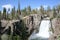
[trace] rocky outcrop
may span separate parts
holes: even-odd
[[[10,30],[12,34],[13,30],[13,24],[11,24],[20,20],[9,20],[11,21],[5,20],[1,20],[1,27],[0,25],[1,29],[1,34],[2,34],[6,33],[9,29],[10,26],[11,30]]]
[[[31,14],[30,16],[26,16],[26,18],[24,20],[26,24],[29,29],[29,31],[33,28],[34,28],[34,31],[37,32],[38,32],[39,27],[40,25],[41,19],[41,15],[39,14]],[[32,20],[33,22],[33,27],[32,25]]]
[[[11,33],[14,37],[15,35],[16,34],[22,36],[20,35],[25,33],[23,32],[26,31],[24,32],[28,35],[24,35],[28,37],[27,38],[33,33],[33,31],[37,32],[39,28],[41,17],[39,14],[32,14],[28,16],[22,18],[22,20],[1,20],[1,24],[0,22],[1,26],[0,29],[1,27],[0,31],[1,29],[1,34],[0,32],[1,35],[5,34],[10,35]],[[23,31],[21,31],[22,29]],[[24,29],[24,28],[25,28],[26,29]]]
[[[58,40],[60,35],[60,18],[54,18],[52,21],[52,27],[54,32],[53,33],[50,37],[49,40]]]

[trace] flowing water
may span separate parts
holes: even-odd
[[[49,31],[50,24],[50,20],[42,20],[40,25],[39,32],[31,35],[29,39],[30,40],[48,40],[49,36],[50,36]]]

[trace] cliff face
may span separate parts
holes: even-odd
[[[49,40],[58,40],[60,35],[60,18],[56,18],[52,20],[52,27],[54,32],[51,36]]]
[[[2,29],[1,33],[3,34],[7,32],[8,29],[9,31],[9,27],[12,29],[10,30],[12,34],[13,32],[13,23],[20,21],[18,20],[9,20],[11,21],[5,20],[1,20],[1,31]]]
[[[39,28],[41,19],[41,15],[37,14],[31,14],[31,15],[26,17],[24,20],[26,24],[26,26],[30,29],[27,31],[29,31],[33,28],[35,32],[37,32]],[[33,23],[33,24],[32,25],[32,23]]]

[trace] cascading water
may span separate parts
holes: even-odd
[[[48,40],[49,36],[50,36],[49,31],[50,24],[50,20],[42,20],[40,25],[39,32],[31,35],[29,39],[30,40]]]

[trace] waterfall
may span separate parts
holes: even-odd
[[[43,38],[49,38],[50,34],[49,33],[50,21],[51,20],[42,20],[39,28],[39,32],[31,35],[30,38],[30,40],[36,38],[40,38],[38,37]]]
[[[42,20],[39,30],[39,33],[37,33],[38,36],[46,38],[49,38],[49,27],[50,21],[48,20]]]

